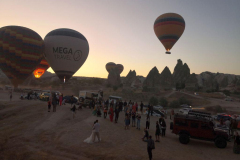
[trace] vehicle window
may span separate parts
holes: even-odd
[[[198,126],[199,124],[195,122],[192,122],[191,124],[191,128],[198,128]]]
[[[210,129],[209,125],[205,123],[202,123],[201,125],[201,129]]]
[[[175,123],[175,125],[180,126],[188,126],[188,124],[186,120],[176,120]]]

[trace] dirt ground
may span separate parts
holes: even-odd
[[[72,113],[70,110],[70,105],[58,106],[56,112],[47,112],[47,102],[35,100],[19,100],[20,95],[16,93],[13,94],[13,99],[10,103],[8,93],[0,90],[0,160],[27,160],[31,159],[48,160],[70,160],[74,159],[87,160],[144,160],[148,159],[147,150],[147,144],[140,139],[143,137],[143,129],[145,125],[146,116],[142,115],[141,126],[140,132],[134,127],[130,127],[130,130],[124,130],[124,115],[120,112],[119,123],[110,123],[109,118],[105,119],[102,117],[96,117],[91,114],[92,110],[88,109],[77,111],[76,118],[72,119]],[[178,136],[172,134],[169,128],[170,121],[169,116],[166,121],[167,125],[166,137],[160,139],[160,143],[155,143],[156,148],[153,152],[153,159],[158,160],[204,160],[208,159],[227,160],[238,160],[240,156],[232,153],[233,142],[229,142],[225,149],[216,148],[213,142],[200,141],[191,139],[190,143],[186,145],[181,144],[178,140]],[[100,125],[100,134],[102,141],[99,143],[87,144],[82,141],[91,135],[92,124],[98,118]],[[151,117],[150,134],[154,136],[155,130],[155,122],[159,119],[156,117]],[[224,106],[235,108],[239,106],[239,102],[233,102],[232,104],[228,102],[224,102]],[[209,99],[214,104],[223,103],[222,101]]]

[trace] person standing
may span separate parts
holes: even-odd
[[[54,93],[52,93],[52,102],[53,108],[53,112],[56,112],[56,107],[57,103],[56,94]]]
[[[110,113],[109,117],[111,122],[113,122],[114,112],[113,111],[113,107],[111,105],[110,109]]]
[[[230,127],[231,123],[229,119],[228,118],[225,122],[225,124],[228,129],[229,134],[230,136]]]
[[[162,137],[165,137],[166,125],[166,123],[164,119],[163,118],[161,123],[162,133]]]
[[[62,94],[59,96],[59,101],[61,107],[63,98]]]
[[[142,115],[143,113],[143,107],[144,105],[141,100],[140,109]]]
[[[140,127],[141,115],[139,113],[136,118],[137,118],[137,129],[141,130],[140,129]]]
[[[136,112],[133,111],[132,114],[132,127],[135,127],[135,123],[136,119],[135,121],[136,116]]]
[[[138,103],[137,102],[135,103],[136,109],[136,114],[138,111]]]
[[[123,103],[124,111],[126,112],[127,103],[125,99],[125,102]]]
[[[152,136],[150,135],[148,140],[147,141],[147,150],[149,158],[149,160],[152,160],[152,149],[155,149],[155,145],[153,139],[152,141]]]
[[[150,116],[147,115],[146,120],[146,129],[149,129],[150,125]]]
[[[48,112],[50,112],[51,108],[51,101],[49,99],[48,104]]]
[[[118,121],[119,113],[119,107],[116,107],[115,112],[115,123],[119,122]]]
[[[125,120],[124,118],[125,126],[125,130],[129,129],[128,128],[128,117],[129,116],[125,115]]]
[[[12,91],[10,91],[10,102],[12,99]]]
[[[57,94],[56,93],[57,105],[59,105],[59,95]]]
[[[174,116],[174,110],[173,109],[171,110],[170,119]]]
[[[133,103],[132,107],[132,111],[135,112],[136,112],[136,104]]]
[[[149,135],[148,131],[145,127],[144,132],[144,137],[141,139],[144,141],[145,137],[147,141],[149,137]]]
[[[107,115],[107,107],[105,105],[104,110],[104,119],[106,119]]]
[[[154,142],[160,142],[159,138],[160,134],[160,126],[157,120],[156,123],[156,133],[155,131],[156,141]]]
[[[99,135],[100,123],[99,125],[98,120],[94,121],[96,122],[93,127],[94,133],[93,138],[93,142],[95,142],[95,137],[97,137],[98,138],[98,142],[100,142],[100,133]]]
[[[71,109],[73,116],[73,120],[75,118],[76,110],[76,106],[74,104],[73,107]]]
[[[152,117],[153,115],[153,105],[150,105],[151,115]]]

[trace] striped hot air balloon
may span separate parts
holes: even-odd
[[[0,29],[0,67],[1,69],[11,81],[15,88],[20,84],[30,75],[31,75],[34,70],[38,64],[39,64],[43,57],[44,43],[41,37],[34,31],[30,29],[24,27],[18,26],[6,26],[1,28]]]
[[[183,33],[185,28],[185,22],[183,18],[183,17],[178,14],[174,13],[166,13],[164,14],[159,16],[155,21],[154,26],[154,30],[156,35],[165,48],[167,52],[165,53],[170,54],[172,54],[169,52],[174,45],[176,43]]]
[[[121,64],[117,64],[116,67],[118,68],[119,72],[120,75],[124,69],[124,66]]]
[[[43,58],[40,63],[36,68],[33,73],[35,77],[36,78],[40,78],[45,72],[49,67],[49,65],[45,58]]]
[[[110,62],[106,64],[106,69],[108,72],[109,74],[110,72],[110,71],[116,68],[116,64],[112,62]]]

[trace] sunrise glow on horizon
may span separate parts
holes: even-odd
[[[146,76],[155,65],[160,73],[167,65],[172,73],[179,58],[190,67],[190,72],[198,74],[205,71],[225,73],[240,75],[240,53],[240,33],[239,29],[240,25],[240,21],[239,17],[240,13],[240,1],[236,0],[195,1],[161,0],[146,1],[142,0],[137,1],[121,0],[110,1],[106,0],[89,0],[49,1],[45,0],[37,1],[21,0],[23,1],[11,0],[2,0],[0,3],[1,7],[0,14],[0,27],[11,25],[23,26],[31,29],[37,32],[43,39],[51,31],[58,28],[68,28],[76,30],[85,36],[88,41],[90,50],[88,58],[81,68],[73,76],[96,77],[107,78],[108,74],[104,66],[109,62],[123,65],[124,69],[121,76],[126,76],[130,70],[135,70],[138,75]],[[178,13],[184,18],[186,25],[184,33],[171,50],[171,55],[165,54],[166,50],[157,38],[153,29],[153,25],[156,18],[160,15],[169,12]],[[53,72],[51,68],[47,71]]]

